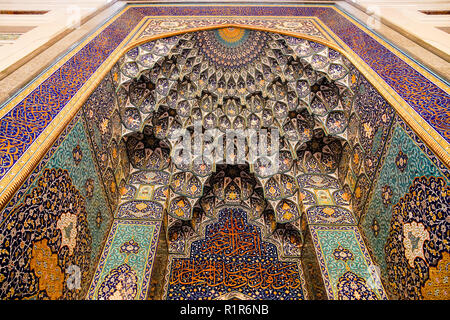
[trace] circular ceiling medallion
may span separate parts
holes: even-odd
[[[243,67],[257,58],[263,53],[268,39],[268,35],[260,31],[238,28],[223,28],[219,29],[203,31],[196,33],[196,39],[201,52],[215,65],[226,69],[230,68],[234,69]]]

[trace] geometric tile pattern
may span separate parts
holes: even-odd
[[[105,77],[89,97],[82,107],[85,121],[88,133],[99,172],[105,185],[105,189],[114,211],[117,206],[117,203],[119,194],[118,189],[125,183],[124,180],[128,175],[129,167],[125,150],[121,150],[120,139],[121,133],[121,126],[117,123],[120,118],[117,109],[117,103],[114,94],[114,88],[111,76],[108,72]]]
[[[163,219],[163,206],[157,202],[144,200],[140,200],[138,201],[132,201],[121,204],[117,212],[116,217],[124,219],[125,218],[155,219]]]

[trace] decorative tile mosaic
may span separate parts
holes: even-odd
[[[450,227],[449,216],[450,188],[446,179],[431,177],[419,177],[414,179],[408,191],[393,208],[393,217],[389,234],[385,247],[388,280],[393,292],[402,298],[415,299],[419,298],[430,299],[446,299],[450,298],[449,286],[445,279],[449,276],[448,263],[448,254],[450,247],[449,231]],[[438,268],[438,263],[443,273],[432,272]],[[428,289],[433,286],[433,290]]]
[[[339,226],[341,227],[330,226],[310,225],[311,234],[316,251],[322,275],[329,299],[350,300],[372,300],[387,299],[375,266],[372,261],[356,226]]]
[[[91,42],[80,50],[60,68],[40,84],[37,90],[33,91],[13,108],[3,108],[0,126],[0,138],[2,147],[5,151],[2,155],[2,165],[0,171],[2,177],[13,164],[35,140],[89,78],[97,67],[101,65],[104,61],[125,36],[117,23],[126,24],[134,24],[135,20],[130,17],[133,16],[132,10],[122,16],[114,25],[110,25]],[[98,46],[101,41],[103,45]]]
[[[336,178],[331,177],[331,176],[322,175],[318,175],[304,174],[306,175],[301,175],[297,177],[298,182],[299,186],[301,186],[304,188],[316,188],[320,189],[329,188],[339,189],[340,185]]]
[[[262,241],[259,227],[248,224],[246,212],[239,208],[228,208],[220,210],[218,222],[209,225],[206,230],[205,239],[196,241],[192,244],[189,258],[172,258],[170,265],[170,273],[166,292],[168,300],[181,299],[185,300],[198,299],[215,299],[231,292],[237,292],[252,299],[275,299],[294,300],[305,299],[304,282],[301,268],[297,262],[286,262],[278,260],[277,249],[275,245]]]
[[[148,19],[144,29],[136,38],[137,39],[153,36],[158,34],[204,27],[208,27],[213,25],[218,27],[231,24],[245,25],[293,32],[315,37],[326,40],[330,39],[326,33],[317,23],[314,18],[299,18],[301,17],[292,18],[284,17],[280,19],[262,18],[251,18],[251,19],[243,17],[239,18],[227,17],[229,18],[207,17],[209,18],[198,17],[192,18],[186,17],[170,21],[170,22],[163,18],[161,19],[156,18]]]
[[[426,285],[435,282],[437,278],[431,278],[433,268],[437,268],[444,255],[450,248],[448,243],[449,213],[449,171],[431,154],[410,129],[406,127],[399,119],[393,130],[392,137],[381,167],[370,201],[367,206],[367,211],[363,218],[361,225],[375,260],[380,265],[386,288],[394,298],[410,299],[437,298],[437,295],[424,294]],[[445,296],[445,284],[435,290],[441,297]]]
[[[167,204],[169,213],[169,252],[182,254],[191,247],[190,256],[172,258],[167,299],[228,298],[307,299],[301,265],[283,259],[301,256],[304,228],[298,203],[303,203],[329,299],[385,299],[384,288],[374,281],[376,272],[355,225],[359,218],[375,260],[381,264],[383,279],[393,297],[412,298],[447,297],[448,287],[443,284],[448,261],[448,169],[402,121],[392,128],[395,112],[410,107],[421,116],[409,115],[427,142],[437,148],[426,132],[428,124],[437,131],[430,133],[439,147],[447,148],[450,137],[447,123],[448,87],[333,6],[187,6],[129,5],[0,110],[0,184],[3,188],[15,175],[19,183],[32,163],[28,157],[38,150],[51,149],[2,211],[0,219],[0,250],[10,238],[22,242],[12,245],[28,252],[17,261],[6,248],[0,254],[0,276],[0,295],[9,298],[79,298],[85,294],[114,212],[119,220],[115,221],[89,292],[89,299],[145,299],[160,227],[160,219]],[[204,128],[237,129],[276,126],[283,130],[278,174],[269,174],[267,161],[260,159],[250,169],[218,169],[209,162],[169,165],[169,151],[175,147],[167,137],[175,129],[187,126],[200,119]],[[225,259],[212,260],[218,254],[204,248],[218,248],[236,225],[248,232],[238,244],[251,251],[229,252],[223,247]],[[130,40],[190,28],[196,31],[140,44],[120,56],[116,55]],[[83,118],[55,139],[54,126],[63,127],[79,109],[78,103],[95,84],[100,83],[83,105]],[[320,40],[314,41],[262,31],[257,28],[303,33]],[[205,273],[212,268],[228,271],[213,280],[217,290],[199,291],[212,281]],[[240,22],[255,29],[231,27],[206,31],[199,28]],[[32,238],[18,237],[18,224],[24,221],[30,225]],[[374,70],[359,70],[339,50],[338,45],[348,52],[359,68],[365,63]],[[264,268],[256,278],[248,276],[255,262]],[[265,281],[268,273],[284,289],[280,291]],[[216,207],[238,205],[251,209],[225,209],[218,214]],[[386,158],[382,158],[390,134],[394,134]],[[81,289],[71,280],[81,272]],[[366,78],[385,83],[375,88]],[[272,274],[274,262],[283,272]],[[0,201],[12,190],[4,187]],[[236,267],[245,276],[235,279]],[[386,92],[395,98],[383,98],[379,92]],[[21,277],[12,277],[11,268],[19,272]],[[220,220],[208,225],[206,217]],[[448,151],[438,155],[447,160]],[[262,241],[263,233],[272,243]],[[242,262],[229,261],[229,255]],[[250,237],[259,244],[252,247]],[[50,144],[40,144],[46,137]],[[319,121],[323,129],[314,127]]]
[[[314,189],[315,194],[317,199],[318,199],[318,204],[321,205],[334,205],[334,202],[328,189]]]
[[[130,178],[128,182],[132,184],[143,184],[166,185],[169,183],[169,179],[170,175],[166,172],[160,171],[139,171],[131,174]]]
[[[126,219],[124,218],[131,219],[155,219],[160,220],[163,216],[163,206],[159,203],[154,201],[140,200],[134,200],[136,201],[131,201],[121,204],[115,216],[117,218]]]
[[[155,255],[161,223],[156,221],[118,220],[114,222],[104,248],[102,256],[99,263],[88,293],[86,298],[90,300],[128,300],[137,299],[142,300],[146,298],[149,285],[153,262]]]
[[[337,206],[315,206],[308,208],[306,212],[308,221],[311,224],[356,224],[356,221],[351,211],[341,207]]]
[[[139,185],[139,189],[138,190],[135,198],[138,200],[151,200],[153,196],[154,192],[155,186],[151,185]]]
[[[367,34],[363,28],[355,24],[332,6],[250,7],[233,6],[209,7],[193,7],[185,6],[181,9],[176,7],[146,6],[129,6],[119,16],[89,39],[77,52],[58,64],[59,71],[53,73],[37,87],[30,87],[27,96],[21,95],[21,100],[16,99],[2,110],[0,138],[1,144],[6,152],[2,154],[2,165],[0,169],[0,177],[4,177],[29,147],[87,80],[127,36],[130,30],[145,16],[168,14],[174,16],[193,15],[286,16],[299,16],[318,17],[325,25],[370,66],[410,105],[448,141],[448,131],[444,124],[446,115],[444,107],[448,105],[449,96],[445,91],[414,69],[408,64],[375,39],[372,34]],[[33,114],[32,110],[39,110],[39,117],[27,117],[22,115]],[[40,95],[47,91],[47,96]],[[424,95],[424,87],[428,91]],[[77,73],[77,77],[71,76]]]
[[[102,247],[112,222],[112,214],[100,179],[99,179],[81,117],[77,116],[49,152],[11,201],[3,210],[0,225],[0,296],[5,299],[82,299],[87,291],[87,287],[100,257]]]
[[[125,180],[128,178],[129,168],[128,158],[123,146],[119,145],[122,134],[122,129],[120,123],[120,117],[118,113],[113,84],[110,74],[108,73],[98,86],[92,93],[83,105],[83,113],[94,155],[106,187],[109,200],[115,211],[120,193],[120,186],[125,184]]]

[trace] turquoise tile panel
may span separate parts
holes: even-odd
[[[146,299],[153,263],[155,256],[161,223],[157,221],[116,220],[113,224],[99,264],[86,299],[98,300],[129,300],[136,299],[141,300]]]

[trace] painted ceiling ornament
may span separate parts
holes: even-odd
[[[201,206],[203,210],[206,214],[207,215],[211,217],[215,215],[214,212],[215,214],[214,202],[215,204],[214,196],[213,195],[206,197],[202,197],[201,201]]]
[[[128,157],[133,167],[138,169],[155,170],[163,170],[168,167],[170,158],[170,150],[166,143],[154,136],[149,126],[145,126],[142,133],[138,133],[125,137],[125,140]]]
[[[170,185],[171,189],[174,193],[192,198],[200,198],[203,192],[203,188],[202,181],[193,174],[189,172],[184,172],[183,171],[172,174]]]
[[[294,158],[291,151],[286,148],[280,148],[279,155],[279,173],[286,173],[292,169],[294,164]]]
[[[247,29],[230,27],[212,30],[201,31],[196,34],[194,39],[198,43],[199,49],[211,62],[218,66],[226,69],[241,68],[256,59],[265,49],[268,37],[265,32],[253,31]]]
[[[280,164],[274,172],[271,157],[261,157],[251,164],[251,171],[256,177],[264,182],[275,175],[283,173],[298,180],[293,183],[290,178],[277,183],[280,196],[275,187],[271,190],[278,203],[272,204],[268,207],[263,195],[255,195],[256,187],[241,176],[232,178],[228,173],[220,176],[214,174],[221,171],[215,162],[195,164],[192,153],[186,164],[175,165],[175,173],[184,172],[203,178],[214,177],[197,204],[186,193],[186,183],[195,181],[184,174],[184,178],[172,176],[172,182],[180,181],[171,191],[179,187],[177,201],[169,201],[170,219],[188,219],[182,221],[183,226],[200,225],[193,222],[193,211],[200,210],[204,216],[216,217],[216,208],[233,204],[248,208],[249,221],[264,220],[268,215],[274,218],[267,224],[277,226],[277,204],[286,207],[282,214],[288,222],[289,209],[285,196],[296,192],[297,181],[300,187],[340,189],[336,173],[342,153],[342,139],[346,139],[354,93],[350,90],[351,78],[356,87],[358,74],[348,72],[349,65],[339,53],[312,41],[275,34],[237,28],[225,28],[207,31],[187,33],[171,39],[161,39],[144,44],[130,52],[117,63],[120,70],[118,94],[121,98],[120,108],[123,124],[127,131],[145,131],[145,126],[151,124],[152,134],[158,139],[168,141],[169,150],[177,145],[168,137],[177,129],[192,129],[196,121],[200,122],[203,130],[216,128],[223,133],[230,129],[263,129],[278,128],[284,145],[279,154]],[[158,165],[158,159],[141,144],[136,144],[133,149],[136,154],[136,163]],[[189,241],[182,232],[176,233],[183,249]],[[297,152],[300,145],[309,143],[307,150],[303,150],[297,167]],[[144,175],[133,175],[130,181],[142,183],[145,179]],[[199,189],[197,183],[191,183],[191,195]],[[186,200],[190,203],[189,214],[183,211]],[[315,135],[319,128],[323,134],[318,139]],[[258,34],[266,40],[260,42],[256,41]],[[201,178],[200,184],[207,184]],[[175,240],[168,245],[176,244]]]
[[[297,177],[297,181],[300,188],[326,189],[330,188],[335,189],[339,189],[340,187],[339,183],[337,179],[329,175],[317,174],[301,174]]]
[[[134,171],[131,175],[129,181],[130,184],[137,184],[160,185],[169,185],[170,175],[168,172],[159,170],[157,171],[153,171],[141,170],[139,171]]]
[[[299,233],[298,228],[294,227],[290,224],[285,224],[286,227],[282,229],[281,228],[276,231],[282,231],[282,242],[281,240],[283,250],[282,255],[285,257],[300,257],[304,242],[300,232]]]
[[[270,228],[265,225],[263,217],[263,211],[267,208],[268,204],[264,198],[264,192],[262,186],[254,174],[249,173],[249,165],[232,165],[220,164],[216,167],[217,171],[211,175],[211,177],[204,182],[203,187],[204,192],[202,196],[195,204],[191,202],[192,214],[186,218],[176,215],[175,211],[181,214],[183,210],[180,210],[175,201],[176,197],[170,202],[169,209],[169,229],[173,239],[169,241],[170,252],[175,253],[181,253],[185,250],[187,243],[192,237],[191,233],[203,233],[204,223],[211,219],[217,219],[217,213],[220,208],[231,206],[238,206],[248,211],[248,215],[249,220],[263,227],[265,233],[269,234],[264,227]],[[294,183],[296,179],[292,178],[290,182]],[[176,176],[173,177],[172,182],[176,181]],[[186,229],[187,233],[183,230],[183,225]],[[298,216],[298,211],[297,213],[293,219]],[[177,226],[180,222],[182,226]]]
[[[275,200],[281,197],[282,196],[280,186],[280,184],[275,177],[271,177],[266,183],[265,186],[265,190],[266,198],[271,200]]]
[[[190,218],[191,218],[192,210],[192,206],[188,199],[184,197],[177,197],[173,199],[172,199],[170,204],[169,207],[169,212],[173,217],[186,220]]]
[[[299,202],[300,200],[303,204],[304,205],[312,205],[316,204],[316,200],[313,193],[304,189],[300,189],[299,194]]]
[[[249,219],[252,220],[260,219],[262,215],[264,210],[266,209],[267,205],[266,199],[264,198],[262,188],[255,188],[255,190],[250,199],[250,206]]]
[[[243,165],[233,165],[219,164],[216,168],[217,171],[212,175],[208,182],[208,184],[213,192],[214,196],[218,199],[223,200],[225,204],[238,204],[248,200],[253,193],[255,186],[257,182],[255,177],[249,173],[250,168],[247,164]]]
[[[317,82],[313,83],[310,88],[311,96],[311,103],[310,108],[313,114],[316,114],[322,116],[326,115],[330,111],[338,107],[339,103],[339,98],[340,88],[335,82],[331,81],[326,77],[321,77]],[[315,55],[316,59],[321,58],[317,61],[320,63],[326,59],[325,57],[319,55]]]
[[[430,240],[429,234],[425,227],[422,223],[418,223],[414,221],[410,223],[405,223],[403,226],[403,243],[405,250],[405,255],[407,259],[410,266],[414,269],[414,260],[418,258],[425,260],[423,248],[423,245],[426,240]]]
[[[298,189],[297,182],[295,178],[289,175],[285,174],[276,174],[268,179],[265,185],[265,197],[270,200],[278,200],[280,199],[294,196]]]
[[[351,202],[352,195],[350,191],[350,189],[346,184],[343,189],[337,190],[333,192],[333,198],[336,204],[339,205],[345,206],[349,206]]]
[[[189,240],[197,236],[198,226],[194,231],[193,220],[179,220],[169,216],[168,223],[170,226],[168,230],[168,239],[169,253],[174,254],[181,254],[185,255],[187,250],[188,240]],[[193,215],[194,215],[194,210]]]
[[[326,135],[322,129],[315,129],[313,136],[309,141],[298,145],[297,150],[297,155],[300,161],[300,164],[305,172],[316,173],[335,173],[342,155],[342,144],[338,138]]]
[[[268,226],[270,233],[274,233],[275,232],[278,225],[276,220],[275,213],[272,207],[271,206],[267,206],[263,212],[262,215],[263,216],[265,225]]]
[[[153,200],[156,201],[165,202],[169,195],[169,187],[167,186],[163,186],[156,189],[155,190],[153,194]]]
[[[284,199],[279,202],[278,203],[276,207],[276,213],[277,221],[281,223],[291,221],[296,219],[300,217],[300,212],[297,205],[292,201],[287,199]]]
[[[147,123],[153,123],[154,135],[161,139],[167,138],[170,132],[178,128],[186,128],[200,120],[205,129],[216,128],[221,130],[270,127],[276,127],[294,143],[295,139],[306,140],[311,134],[315,120],[320,121],[328,133],[345,138],[348,114],[343,111],[353,94],[348,88],[347,67],[342,65],[345,61],[338,53],[329,56],[327,47],[307,40],[294,38],[278,34],[240,28],[221,28],[217,29],[188,33],[176,37],[161,39],[146,43],[129,51],[116,65],[121,71],[118,80],[118,94],[122,120],[127,131],[140,131]],[[298,117],[289,116],[289,112],[299,113],[303,111],[307,113]]]
[[[187,180],[185,189],[185,193],[187,196],[194,197],[196,198],[201,196],[202,192],[202,184],[200,180],[201,179],[199,179],[193,175],[188,179]]]
[[[232,181],[227,184],[226,183],[225,191],[225,195],[224,200],[230,203],[236,202],[240,202],[241,195],[241,191],[239,187],[235,182]]]
[[[121,199],[124,200],[132,200],[137,190],[135,186],[128,184],[125,185],[121,187],[119,193],[120,191]]]

